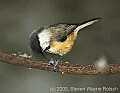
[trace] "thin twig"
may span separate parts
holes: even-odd
[[[18,55],[14,55],[5,53],[1,53],[0,51],[0,61],[5,62],[7,63],[16,65],[25,67],[29,68],[33,68],[42,70],[51,71],[59,72],[63,74],[67,73],[68,74],[72,74],[87,75],[102,75],[111,74],[115,74],[120,73],[120,64],[110,64],[108,65],[104,68],[99,68],[95,66],[91,65],[84,66],[84,65],[71,64],[68,62],[62,62],[58,65],[58,69],[54,70],[53,66],[51,65],[46,68],[48,69],[45,69],[47,64],[47,62],[41,60],[37,60],[35,59],[22,57]]]

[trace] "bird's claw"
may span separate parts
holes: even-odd
[[[61,63],[61,59],[59,59],[55,61],[54,66],[54,70],[57,69],[57,65],[58,65],[60,61]]]
[[[51,59],[49,60],[47,65],[46,68],[50,65],[53,65],[54,66],[54,70],[57,69],[57,65],[58,65],[60,61],[61,63],[61,61],[60,57],[58,60],[53,60],[53,58],[49,58]]]
[[[47,66],[45,67],[47,67],[52,64],[53,66],[55,62],[52,57],[51,59],[50,57],[50,61],[49,59]]]

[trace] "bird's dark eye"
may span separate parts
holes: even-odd
[[[60,41],[60,42],[64,42],[67,38],[67,36],[65,36],[61,38]]]

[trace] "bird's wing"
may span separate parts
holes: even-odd
[[[81,23],[73,24],[61,23],[50,26],[47,28],[51,28],[49,29],[53,35],[51,36],[55,36],[53,38],[58,41],[61,42],[65,41],[66,40],[68,35],[69,35],[74,31],[76,31],[76,33],[81,29],[82,29],[90,25],[91,25],[96,22],[100,19],[102,18],[95,18]]]
[[[60,42],[62,42],[66,40],[68,35],[70,34],[76,29],[77,25],[68,24],[62,23],[58,24],[57,24],[50,27],[50,30],[54,37],[54,39]]]

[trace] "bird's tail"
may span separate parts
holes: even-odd
[[[91,25],[96,22],[100,20],[102,18],[95,18],[81,23],[79,25],[75,30],[77,32],[82,29],[90,25]]]

